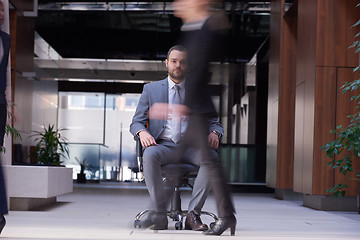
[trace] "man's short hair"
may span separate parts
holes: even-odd
[[[168,52],[167,55],[167,59],[169,59],[169,56],[172,51],[175,50],[183,52],[187,52],[187,50],[184,46],[180,45],[176,45],[172,47],[171,47]]]

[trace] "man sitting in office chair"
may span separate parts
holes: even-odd
[[[153,203],[155,212],[142,223],[142,227],[149,227],[154,230],[160,230],[167,229],[168,222],[166,214],[168,199],[165,193],[161,172],[161,166],[165,164],[175,163],[176,159],[174,155],[178,144],[181,140],[181,136],[185,131],[187,124],[187,117],[173,117],[170,110],[168,114],[167,120],[157,120],[148,118],[148,109],[155,103],[182,104],[185,97],[185,92],[184,85],[187,62],[187,54],[186,50],[183,46],[177,45],[169,50],[165,64],[168,70],[168,78],[145,85],[129,130],[134,136],[137,135],[144,149],[143,156],[143,169],[145,180],[151,199]],[[200,166],[199,171],[195,180],[190,203],[188,209],[188,215],[185,221],[185,229],[200,231],[208,230],[208,225],[202,223],[200,217],[201,210],[210,191],[208,176],[205,167],[200,165],[200,152],[195,150],[190,150],[184,155],[183,162],[189,163]],[[223,133],[223,129],[217,118],[213,118],[209,120],[209,127],[210,131],[208,137],[209,143],[209,147],[213,149],[213,153],[217,156],[217,149],[219,145],[219,139]]]

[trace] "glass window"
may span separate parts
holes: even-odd
[[[64,137],[66,137],[70,143],[82,143],[103,144],[104,140],[104,103],[105,93],[89,93],[67,92],[59,92],[59,107],[58,124],[59,128],[67,129],[63,133]]]
[[[65,165],[74,168],[74,180],[81,167],[76,165],[76,159],[86,159],[91,166],[86,172],[86,178],[97,180],[127,181],[132,180],[137,181],[137,162],[136,158],[135,141],[129,131],[129,128],[141,94],[122,94],[122,95],[98,93],[59,92],[59,115],[58,124],[60,128],[68,129],[62,133],[68,140],[70,144],[70,159],[63,159]]]

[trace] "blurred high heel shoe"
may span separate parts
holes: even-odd
[[[221,218],[219,218],[218,222],[217,220],[213,228],[203,232],[204,235],[217,235],[219,236],[225,231],[229,228],[230,228],[231,236],[234,236],[235,234],[236,220],[235,216],[231,216],[233,217]]]

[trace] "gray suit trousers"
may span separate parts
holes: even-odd
[[[179,161],[177,156],[175,155],[176,151],[176,145],[172,142],[162,140],[157,142],[159,145],[145,148],[143,155],[143,169],[146,184],[151,198],[154,210],[159,211],[166,211],[170,200],[169,191],[166,191],[163,182],[161,172],[161,166],[170,163],[178,163]],[[208,172],[205,165],[201,165],[201,154],[199,150],[192,149],[188,149],[181,158],[181,162],[194,164],[200,167],[199,171],[194,183],[192,194],[192,198],[189,204],[188,210],[189,212],[193,210],[195,213],[199,214],[211,189]],[[211,152],[218,158],[216,151],[212,150]]]

